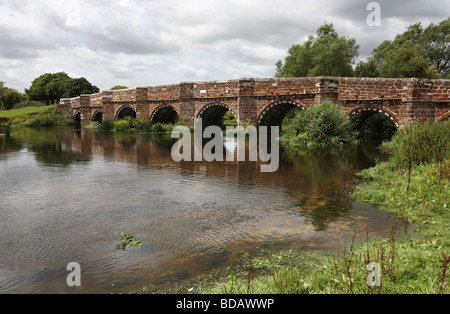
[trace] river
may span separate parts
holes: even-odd
[[[371,235],[387,237],[395,219],[382,211],[355,201],[349,196],[358,171],[375,165],[376,158],[381,158],[373,142],[368,142],[334,156],[296,156],[282,151],[279,170],[274,173],[261,173],[259,162],[173,162],[171,155],[173,140],[166,136],[134,134],[100,135],[87,130],[77,131],[70,128],[12,130],[9,135],[0,135],[0,293],[125,293],[150,283],[156,290],[160,283],[192,278],[217,268],[230,265],[243,253],[253,253],[257,247],[288,248],[298,250],[329,249],[350,242],[355,232],[363,235],[368,227]],[[142,247],[130,247],[124,251],[117,248],[117,231],[134,235],[142,243]],[[68,287],[66,280],[68,274],[67,265],[74,262],[81,266],[81,287]],[[410,225],[402,223],[402,233],[407,236]]]

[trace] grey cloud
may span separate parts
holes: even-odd
[[[181,48],[175,43],[168,42],[161,38],[162,36],[151,34],[146,35],[144,34],[133,34],[133,33],[115,26],[109,28],[110,32],[108,35],[94,33],[80,35],[85,38],[84,42],[88,47],[94,50],[104,50],[117,53],[134,54],[161,54],[178,52]]]
[[[328,9],[337,16],[341,16],[356,23],[365,23],[368,14],[367,5],[372,2],[376,2],[380,4],[382,14],[382,18],[390,18],[403,19],[409,21],[425,17],[433,19],[445,19],[447,16],[450,9],[450,3],[446,0],[429,0],[425,1],[421,0],[396,1],[390,0],[367,0],[363,1],[359,0],[343,0],[339,1],[329,1]]]
[[[360,56],[364,58],[371,55],[372,50],[383,41],[404,31],[406,26],[418,21],[438,23],[447,17],[450,3],[446,0],[406,1],[378,0],[382,9],[382,26],[377,28],[369,27],[365,21],[369,12],[365,9],[370,0],[345,0],[337,1],[315,0],[307,1],[285,0],[274,1],[264,0],[230,0],[226,2],[200,0],[106,1],[73,0],[82,6],[82,23],[67,24],[68,5],[58,1],[23,1],[3,0],[0,4],[0,46],[1,72],[8,73],[10,81],[31,81],[34,77],[15,78],[16,71],[6,61],[25,60],[27,64],[40,64],[39,71],[56,68],[74,72],[86,77],[93,75],[98,81],[92,81],[98,86],[109,85],[110,80],[158,84],[201,78],[233,78],[243,72],[248,76],[273,76],[275,71],[274,62],[285,57],[289,48],[294,44],[301,43],[325,22],[332,22],[340,35],[355,38],[360,46]],[[5,17],[11,17],[17,18],[16,23],[5,23]],[[136,70],[141,68],[149,68],[144,71]],[[30,27],[30,18],[34,24]]]

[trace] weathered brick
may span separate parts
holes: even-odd
[[[83,117],[83,124],[90,123],[96,113],[102,112],[104,119],[114,119],[122,108],[129,107],[136,111],[138,117],[151,120],[156,117],[155,113],[164,108],[176,112],[182,121],[193,125],[194,119],[207,112],[204,108],[221,107],[220,112],[226,109],[231,110],[241,123],[257,125],[263,116],[279,115],[296,106],[304,108],[328,99],[341,103],[346,113],[351,114],[359,110],[375,110],[380,111],[391,117],[399,126],[411,121],[426,120],[436,121],[447,118],[450,114],[450,80],[359,78],[315,77],[311,78],[276,78],[256,79],[248,78],[237,80],[202,82],[184,82],[179,84],[144,87],[115,91],[105,91],[101,94],[85,95],[70,99],[61,99],[59,110],[64,116],[73,118],[80,112]]]

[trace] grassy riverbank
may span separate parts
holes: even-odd
[[[301,251],[268,249],[261,249],[259,254],[253,256],[243,255],[235,265],[199,277],[192,281],[170,286],[165,292],[171,293],[224,294],[294,294],[298,293],[321,294],[364,294],[368,293],[393,294],[450,294],[448,279],[450,272],[450,203],[450,121],[437,124],[419,124],[400,130],[390,143],[383,147],[390,152],[390,159],[360,173],[353,197],[358,200],[374,205],[403,219],[420,226],[417,236],[407,240],[397,240],[398,224],[393,224],[391,233],[384,239],[373,239],[370,234],[361,235],[342,249],[335,251]],[[367,267],[372,263],[378,263],[380,286],[369,286],[367,280],[376,269]],[[148,291],[144,288],[141,292]]]
[[[50,106],[28,107],[10,110],[0,111],[0,124],[7,125],[11,128],[30,127],[40,127],[63,126],[71,125],[75,122],[73,120],[65,118],[61,114],[57,113],[57,109],[58,105],[54,105]]]

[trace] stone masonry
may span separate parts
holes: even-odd
[[[87,125],[101,116],[103,120],[116,120],[131,112],[138,118],[146,119],[154,123],[159,122],[168,123],[177,119],[192,126],[196,118],[202,118],[207,125],[220,124],[223,115],[228,111],[232,111],[240,123],[257,126],[262,125],[272,126],[279,125],[289,111],[296,107],[305,108],[328,99],[340,103],[349,116],[363,113],[380,112],[386,115],[399,127],[415,121],[440,121],[450,118],[450,80],[436,80],[409,78],[405,79],[316,77],[308,78],[289,78],[245,79],[222,81],[196,82],[185,82],[173,85],[154,86],[115,91],[105,91],[99,94],[85,95],[70,99],[61,99],[59,109],[64,116],[80,120],[82,125]]]

